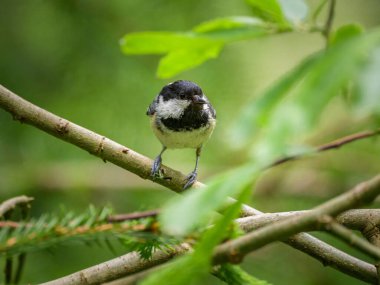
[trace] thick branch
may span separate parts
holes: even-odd
[[[21,121],[19,122],[30,124],[52,135],[77,146],[102,159],[113,163],[139,176],[144,179],[152,179],[150,172],[152,161],[148,158],[130,149],[107,138],[55,115],[27,101],[0,85],[0,107],[11,113],[14,119]],[[161,179],[155,179],[154,182],[158,183],[176,192],[181,192],[186,176],[183,174],[168,167],[162,166],[165,178]],[[204,185],[198,182],[193,186],[198,188]]]
[[[178,255],[180,255],[186,252],[190,249],[190,246],[185,243],[175,247],[171,250],[159,250],[155,251],[149,260],[142,259],[138,252],[133,252],[83,270],[55,280],[41,284],[42,285],[80,285],[99,284],[117,279],[155,266],[163,263]]]
[[[302,231],[306,231],[318,222],[323,216],[328,215],[334,216],[353,207],[372,201],[380,192],[380,174],[373,179],[358,185],[352,190],[326,202],[306,213],[280,221],[276,223],[262,227],[255,231],[247,234],[237,239],[229,241],[217,247],[214,253],[214,263],[233,262],[240,259],[245,255],[252,251],[276,240],[280,240]]]
[[[368,226],[376,227],[380,225],[380,209],[352,209],[341,214],[337,217],[337,221],[341,224],[351,229],[361,231],[365,236],[365,231],[368,230]]]

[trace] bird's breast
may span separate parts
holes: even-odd
[[[208,118],[206,122],[198,125],[197,123],[189,124],[177,123],[167,125],[168,122],[157,117],[158,116],[152,116],[151,121],[152,129],[157,137],[163,145],[169,148],[197,148],[207,141],[214,129],[216,122],[213,118]]]

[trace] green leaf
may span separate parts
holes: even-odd
[[[195,27],[194,27],[193,31],[204,36],[212,38],[221,40],[225,43],[234,41],[241,40],[249,39],[261,36],[269,33],[270,31],[267,26],[260,19],[252,17],[244,16],[240,16],[238,17],[231,17],[219,18],[204,22]]]
[[[269,285],[271,284],[266,281],[258,279],[244,271],[240,266],[229,264],[224,264],[218,267],[218,269],[214,275],[215,275],[219,278],[224,281],[228,284],[239,285]]]
[[[264,20],[274,22],[280,25],[287,25],[287,23],[280,5],[277,0],[247,0],[247,2],[252,8],[255,15],[263,19]]]
[[[349,24],[347,25],[341,26],[336,32],[332,34],[330,41],[330,44],[333,45],[337,44],[350,38],[358,36],[364,33],[364,29],[361,25],[357,24]]]
[[[288,27],[290,23],[292,25],[297,25],[301,23],[301,21],[305,19],[308,13],[308,7],[303,0],[247,0],[248,4],[253,8],[253,13],[257,16],[267,21],[273,22],[282,27]]]
[[[201,64],[205,61],[212,58],[216,58],[219,54],[223,46],[221,43],[215,42],[217,43],[208,44],[202,47],[195,47],[189,46],[189,48],[181,49],[169,53],[159,61],[159,66],[157,72],[158,77],[163,78],[168,78],[173,76],[181,72],[197,66]]]
[[[189,49],[201,47],[205,46],[205,45],[214,43],[214,40],[203,37],[199,37],[195,34],[191,32],[187,33],[163,32],[139,32],[135,33],[131,33],[124,36],[120,41],[121,48],[124,53],[129,54],[164,54],[173,51],[184,49]]]
[[[331,47],[314,65],[301,84],[296,90],[294,96],[294,101],[299,107],[304,109],[303,115],[307,126],[313,125],[321,113],[323,109],[332,97],[340,94],[339,92],[343,86],[359,72],[368,56],[368,52],[378,44],[380,40],[380,31],[376,34],[368,35],[349,38]]]
[[[219,175],[215,178],[203,189],[188,192],[171,200],[163,209],[159,218],[162,224],[162,228],[166,233],[179,236],[188,234],[198,226],[204,223],[210,215],[224,204],[228,196],[232,196],[241,192],[243,188],[250,184],[255,179],[260,167],[256,165],[249,164],[238,168],[226,173]]]
[[[167,54],[160,60],[157,75],[162,78],[167,78],[197,66],[209,59],[216,58],[220,53],[225,43],[261,36],[270,32],[266,26],[258,19],[250,17],[227,17],[216,19],[202,23],[189,32],[145,32],[131,33],[124,36],[120,41],[122,51],[126,54]]]
[[[301,80],[312,66],[319,56],[319,54],[306,59],[270,87],[257,99],[251,100],[242,111],[235,122],[232,126],[229,131],[230,144],[236,148],[246,145],[259,131],[259,130],[265,126],[270,118],[272,110],[281,102],[281,100],[294,85]]]
[[[254,151],[254,156],[257,161],[265,160],[267,155],[271,160],[274,156],[283,155],[287,155],[290,149],[289,145],[294,145],[295,138],[299,138],[311,131],[318,121],[324,109],[333,97],[340,94],[341,89],[349,83],[361,70],[365,61],[368,57],[368,53],[380,44],[380,30],[365,35],[354,37],[350,37],[332,46],[320,57],[315,61],[309,71],[297,87],[293,91],[293,95],[275,108],[265,128],[266,130],[265,136],[260,139]]]
[[[254,27],[259,25],[263,25],[263,22],[259,19],[253,17],[243,16],[237,16],[235,17],[231,17],[219,18],[204,22],[193,28],[193,31],[199,33],[208,33],[212,32],[230,30],[234,29],[250,27]]]
[[[362,71],[359,75],[357,79],[356,93],[355,100],[355,110],[358,116],[366,116],[376,114],[380,114],[379,94],[380,90],[380,46],[371,53],[367,62]]]

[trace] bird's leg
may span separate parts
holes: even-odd
[[[197,175],[198,162],[200,157],[202,146],[201,146],[196,149],[196,161],[194,170],[186,177],[186,183],[183,188],[183,189],[187,189],[191,187],[194,183],[196,181]]]
[[[161,157],[165,150],[166,150],[166,146],[163,146],[163,147],[160,153],[155,159],[152,166],[151,171],[151,176],[154,177],[159,177],[160,175],[160,170],[162,159]]]

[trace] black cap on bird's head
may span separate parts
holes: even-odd
[[[190,81],[184,80],[179,80],[174,82],[168,84],[168,85],[164,86],[160,93],[164,101],[167,101],[173,99],[185,100],[189,100],[196,104],[203,104],[207,103],[203,97],[203,92],[201,88],[195,83]]]

